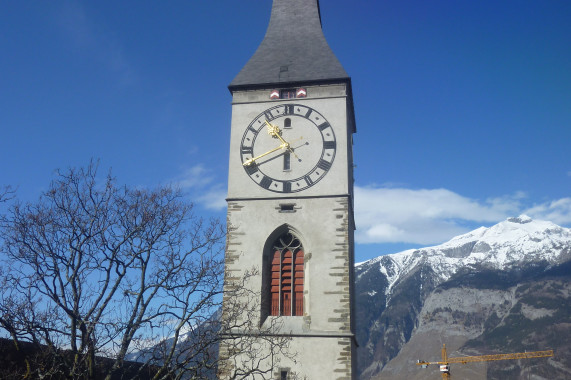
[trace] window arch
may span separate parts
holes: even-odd
[[[303,304],[304,278],[304,253],[302,245],[299,239],[289,232],[286,232],[278,237],[272,244],[271,260],[269,264],[270,268],[269,304],[270,307],[269,314],[273,316],[303,316],[304,309]]]

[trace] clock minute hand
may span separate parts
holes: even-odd
[[[278,150],[287,148],[287,143],[282,143],[281,145],[264,153],[252,158],[248,160],[243,163],[243,166],[248,166],[250,165],[260,158],[265,156]]]

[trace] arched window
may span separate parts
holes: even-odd
[[[289,232],[282,235],[273,243],[270,267],[271,274],[270,279],[271,283],[270,288],[270,315],[275,316],[303,316],[303,310],[304,268],[304,255],[303,248],[299,240]]]

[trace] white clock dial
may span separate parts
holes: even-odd
[[[287,103],[275,106],[260,113],[248,126],[244,132],[240,147],[241,160],[245,171],[250,178],[260,186],[270,191],[281,193],[290,193],[304,190],[319,182],[328,172],[334,161],[336,150],[336,141],[333,129],[324,116],[314,109],[304,105]]]

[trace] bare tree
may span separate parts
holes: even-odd
[[[0,187],[0,203],[6,202],[14,197],[15,191],[11,186],[2,186],[4,187]]]
[[[270,336],[246,320],[238,318],[216,318],[222,304],[224,227],[217,221],[200,219],[193,212],[192,204],[185,202],[179,192],[167,187],[152,190],[120,188],[109,174],[98,184],[97,165],[92,163],[88,167],[60,172],[36,204],[13,204],[7,215],[0,219],[0,236],[2,240],[2,261],[0,311],[0,327],[12,340],[18,351],[23,343],[35,345],[34,355],[27,355],[22,377],[109,379],[120,374],[122,378],[213,378],[218,366],[218,345],[221,339],[245,350],[259,336]],[[259,310],[258,296],[249,294],[238,282],[234,284],[230,311]],[[244,365],[234,378],[270,372],[253,359],[251,365]],[[288,338],[268,338],[270,355],[287,349]],[[266,349],[256,355],[269,355]],[[133,365],[133,359],[143,364]],[[245,276],[256,275],[254,270]]]

